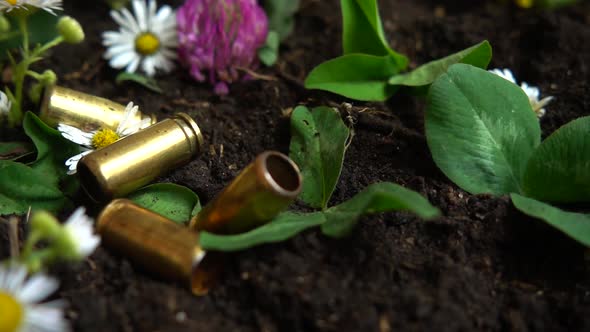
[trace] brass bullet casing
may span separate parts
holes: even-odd
[[[254,228],[269,221],[293,202],[301,191],[302,181],[299,169],[295,163],[284,154],[273,151],[267,151],[262,153],[250,164],[216,197],[201,210],[190,222],[189,227],[196,231],[204,230],[210,232],[224,234],[240,233]]]
[[[178,113],[170,119],[166,119],[134,134],[126,137],[110,145],[92,152],[85,156],[78,162],[77,171],[81,185],[91,198],[97,201],[106,201],[115,197],[121,197],[145,185],[166,172],[187,163],[202,151],[203,138],[199,127],[189,115],[182,113]]]
[[[216,273],[211,273],[211,260],[207,261],[205,257],[209,255],[200,247],[198,234],[158,214],[137,205],[126,199],[116,199],[107,205],[97,218],[97,230],[101,237],[103,243],[108,247],[123,254],[127,258],[149,271],[169,280],[175,280],[189,286],[195,295],[205,295],[216,278]]]
[[[60,123],[71,125],[86,131],[96,130],[100,128],[107,128],[116,130],[125,113],[126,106],[107,99],[87,94],[81,92],[58,86],[51,86],[46,88],[44,94],[40,109],[39,116],[44,122],[50,126],[55,127]],[[140,121],[144,118],[151,118],[150,125],[156,123],[157,119],[154,115],[148,116],[141,113],[137,112],[134,120]]]

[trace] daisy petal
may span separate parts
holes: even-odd
[[[77,165],[80,159],[86,155],[92,152],[94,150],[88,150],[83,152],[82,152],[66,160],[65,164],[68,168],[67,175],[72,175],[77,173]]]

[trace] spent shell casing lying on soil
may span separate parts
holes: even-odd
[[[196,231],[204,230],[214,233],[227,234],[244,232],[269,221],[294,201],[301,191],[302,187],[302,178],[298,166],[284,154],[274,151],[266,151],[257,156],[255,160],[241,171],[239,175],[220,193],[199,212],[190,222],[189,227]]]
[[[215,256],[208,254],[199,246],[199,234],[158,214],[137,205],[126,199],[116,199],[107,205],[97,218],[97,230],[106,246],[119,252],[151,272],[167,279],[179,281],[189,286],[195,295],[201,295],[205,294],[217,278],[218,265]]]
[[[79,161],[77,169],[81,185],[91,198],[97,201],[106,201],[115,197],[121,197],[147,184],[164,173],[187,163],[202,152],[203,137],[197,124],[188,114],[178,113],[170,119],[166,119],[134,134],[126,137],[112,144],[88,154]]]
[[[39,113],[40,118],[49,126],[56,127],[60,123],[73,126],[85,131],[90,131],[105,128],[116,130],[119,124],[124,117],[126,106],[107,99],[91,95],[59,86],[51,86],[46,88],[44,94]],[[150,125],[157,122],[155,115],[145,115],[140,112],[136,112],[134,120],[128,123],[136,123],[145,118],[151,119]]]

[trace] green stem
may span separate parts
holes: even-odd
[[[19,18],[19,23],[23,33],[23,58],[19,64],[14,68],[13,77],[13,81],[15,88],[15,101],[12,106],[10,119],[12,127],[21,123],[23,115],[22,108],[24,81],[27,74],[39,79],[33,75],[38,74],[32,71],[29,71],[29,66],[39,57],[45,52],[51,48],[54,47],[63,42],[63,37],[59,36],[41,46],[36,48],[30,53],[28,43],[29,42],[27,30],[26,18]]]
[[[40,232],[36,231],[33,230],[27,238],[22,250],[21,254],[20,256],[23,261],[29,260],[33,252],[35,244],[42,238],[42,234]]]
[[[46,51],[49,49],[58,45],[64,41],[64,38],[61,36],[59,36],[40,47],[35,49],[32,54],[31,57],[32,58],[40,56]]]
[[[32,77],[38,81],[41,81],[43,77],[43,75],[38,73],[31,70],[28,70],[25,74],[31,77]]]
[[[55,259],[55,253],[53,248],[47,248],[42,249],[32,252],[28,257],[22,257],[20,261],[27,267],[30,273],[34,273],[36,272]]]
[[[29,39],[28,26],[27,17],[23,15],[18,15],[18,20],[19,28],[23,36],[23,49],[24,57],[26,58],[28,57],[29,49]]]

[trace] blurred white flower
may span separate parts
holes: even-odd
[[[139,68],[149,76],[154,76],[158,69],[168,73],[173,69],[176,56],[174,49],[178,44],[176,29],[176,16],[171,7],[166,5],[157,10],[156,0],[132,0],[134,16],[127,8],[117,11],[111,11],[111,16],[120,26],[118,31],[108,31],[103,33],[103,45],[108,48],[105,56],[111,67],[119,69],[125,68],[125,71],[133,73]]]
[[[4,11],[9,12],[15,9],[23,9],[27,10],[29,6],[30,7],[34,7],[42,9],[54,15],[53,10],[63,10],[62,5],[62,0],[0,0],[0,12]]]
[[[53,278],[47,276],[41,273],[34,274],[27,280],[27,272],[26,267],[14,264],[9,266],[0,266],[0,331],[47,332],[70,331],[69,326],[63,314],[63,307],[65,303],[62,301],[55,301],[40,303],[58,289],[58,282]]]
[[[85,214],[85,207],[78,207],[66,221],[64,225],[64,228],[68,236],[70,241],[73,245],[76,257],[84,259],[94,252],[94,251],[100,243],[100,237],[94,233],[93,224],[94,224],[94,220]]]
[[[534,111],[540,119],[544,115],[546,111],[544,107],[555,98],[552,96],[548,96],[540,100],[540,92],[539,88],[534,86],[530,86],[525,82],[521,82],[520,87],[525,92]],[[494,69],[489,71],[517,85],[518,84],[511,70],[507,69]]]
[[[7,95],[4,92],[0,91],[0,117],[6,116],[9,114],[12,104],[9,99]]]

